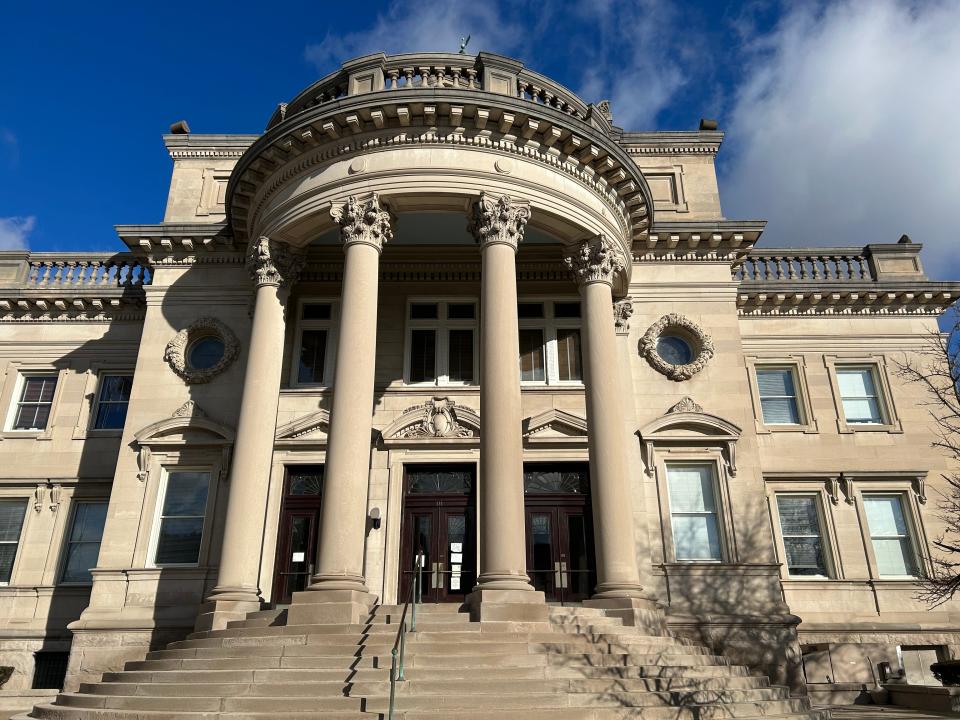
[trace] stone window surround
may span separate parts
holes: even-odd
[[[655,477],[663,543],[664,564],[689,565],[714,565],[735,564],[740,561],[735,540],[735,529],[731,505],[731,495],[729,467],[721,449],[716,447],[685,448],[656,447],[655,452]],[[713,469],[713,475],[718,528],[721,548],[721,559],[717,561],[705,560],[677,560],[672,528],[667,469],[667,465],[687,465],[691,464],[710,465]]]
[[[544,303],[544,318],[532,319],[518,318],[518,328],[523,329],[542,329],[544,336],[545,381],[521,381],[522,389],[550,387],[584,388],[583,380],[560,380],[558,374],[558,356],[556,334],[558,329],[577,329],[581,331],[581,377],[584,373],[583,361],[583,298],[579,295],[520,295],[517,303]],[[557,302],[578,302],[581,306],[581,318],[556,318],[553,306]]]
[[[832,511],[832,498],[825,482],[821,479],[810,478],[793,481],[779,480],[766,483],[767,499],[774,539],[774,543],[781,581],[790,582],[825,582],[844,579],[844,568],[836,540],[838,536],[835,517]],[[810,576],[793,576],[789,574],[786,562],[786,554],[780,522],[777,495],[815,497],[820,524],[821,540],[827,572],[826,577]]]
[[[83,440],[89,437],[118,437],[122,435],[123,429],[98,429],[93,427],[99,395],[101,378],[105,375],[126,375],[133,376],[135,371],[129,364],[116,364],[107,362],[93,361],[84,374],[85,378],[83,393],[84,402],[81,403],[77,421],[72,436],[74,440]]]
[[[306,295],[297,299],[290,361],[289,382],[290,388],[304,388],[322,390],[331,388],[336,358],[337,341],[339,325],[339,297]],[[301,350],[302,335],[303,329],[326,329],[328,334],[326,343],[323,378],[323,383],[307,383],[299,381],[299,358]],[[302,309],[305,304],[328,304],[332,307],[330,320],[302,320]]]
[[[225,204],[216,202],[221,183],[225,183],[229,180],[232,173],[232,168],[205,167],[202,172],[202,184],[199,202],[194,213],[198,216],[219,215],[226,215]]]
[[[69,521],[72,517],[72,506],[75,501],[108,501],[112,478],[100,479],[55,478],[49,481],[25,480],[0,486],[0,499],[26,499],[27,507],[10,582],[2,587],[54,587],[58,584],[60,569],[63,561],[64,545]],[[38,532],[49,533],[49,543],[45,536],[42,543],[49,548],[59,548],[57,552],[47,552],[39,580],[22,581],[21,575],[22,549],[27,540],[36,541],[33,535]],[[89,584],[71,584],[64,587],[89,587]],[[53,513],[52,525],[48,524],[45,515]],[[55,487],[58,494],[56,503],[50,492]]]
[[[0,401],[7,410],[0,439],[20,439],[51,440],[58,416],[60,403],[63,396],[64,387],[69,371],[63,367],[57,367],[52,364],[11,362],[7,366],[7,371]],[[16,412],[17,404],[23,385],[23,378],[28,375],[43,375],[56,376],[57,382],[46,427],[42,430],[11,430]]]
[[[756,431],[759,435],[777,432],[799,432],[811,434],[819,432],[818,422],[814,413],[807,381],[806,357],[802,354],[793,354],[789,355],[745,355],[754,414]],[[788,369],[792,372],[797,396],[797,406],[801,422],[797,424],[768,424],[764,422],[757,377],[758,368]]]
[[[825,524],[821,528],[835,575],[825,578],[788,576],[785,566],[781,566],[781,581],[787,584],[840,582],[844,581],[899,584],[916,582],[912,577],[896,578],[880,576],[874,555],[871,537],[863,504],[863,494],[898,495],[902,496],[905,515],[917,567],[925,574],[933,570],[929,559],[929,545],[920,507],[926,500],[923,487],[924,473],[914,471],[892,472],[851,472],[838,473],[777,473],[765,476],[768,503],[778,559],[782,563],[785,555],[775,504],[775,493],[819,495],[820,508]],[[835,506],[853,505],[868,567],[868,578],[849,577],[844,568],[840,549],[836,540],[838,534]],[[859,551],[855,548],[849,552]]]
[[[215,520],[217,515],[218,501],[219,479],[221,472],[220,463],[207,456],[207,462],[202,462],[203,454],[187,450],[183,452],[152,452],[151,457],[151,471],[148,477],[148,484],[152,486],[146,489],[143,515],[150,518],[149,535],[138,539],[136,552],[142,567],[157,570],[165,568],[202,568],[208,566]],[[206,472],[210,474],[210,482],[207,499],[198,562],[186,564],[169,564],[157,565],[154,560],[159,538],[160,516],[165,495],[169,471],[189,471]]]
[[[891,391],[885,356],[881,354],[862,355],[824,354],[823,359],[828,375],[835,407],[838,432],[842,434],[848,434],[856,432],[879,432],[902,433],[903,429],[896,411]],[[846,420],[836,373],[837,367],[867,367],[871,369],[879,397],[880,409],[884,422],[877,424],[848,423]]]
[[[480,298],[472,295],[454,296],[409,295],[405,302],[403,361],[403,386],[413,388],[446,388],[479,387],[480,323]],[[451,329],[473,329],[473,369],[474,383],[450,382],[447,373],[448,358],[447,353],[449,341],[447,331]],[[410,358],[413,329],[432,329],[437,331],[435,346],[435,371],[437,376],[435,381],[411,383],[410,378]],[[450,320],[446,319],[426,320],[411,319],[411,305],[421,303],[433,303],[446,306],[451,303],[474,304],[475,316],[473,320]],[[441,378],[447,378],[445,382],[440,382]]]

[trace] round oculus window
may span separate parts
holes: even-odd
[[[688,342],[682,338],[675,335],[662,335],[657,339],[656,348],[656,352],[665,362],[676,366],[689,364],[693,360],[694,356],[693,350]]]
[[[188,361],[191,367],[198,370],[207,370],[214,367],[223,359],[225,352],[225,346],[223,340],[215,336],[207,336],[199,339],[190,346],[187,353]]]

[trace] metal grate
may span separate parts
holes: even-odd
[[[62,689],[68,665],[69,652],[53,651],[44,651],[35,653],[35,667],[32,686],[33,689]]]

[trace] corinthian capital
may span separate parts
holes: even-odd
[[[294,283],[299,275],[305,263],[306,256],[304,252],[294,252],[288,245],[271,240],[265,236],[251,242],[247,255],[246,266],[257,288],[263,285],[288,286]]]
[[[360,200],[355,196],[351,196],[341,205],[335,205],[331,210],[331,215],[340,226],[341,238],[345,247],[357,243],[370,245],[380,252],[384,243],[390,241],[393,236],[391,223],[393,219],[386,201],[380,199],[378,193],[373,193],[367,198]]]
[[[472,222],[468,228],[474,235],[481,248],[494,244],[508,244],[515,250],[523,237],[525,226],[530,217],[530,203],[525,201],[514,201],[505,195],[497,197],[482,192],[480,197],[474,205]]]
[[[568,255],[564,259],[566,265],[572,272],[579,285],[597,282],[612,284],[615,274],[624,270],[625,264],[621,254],[614,249],[611,243],[601,235],[595,238],[582,241],[574,248],[568,251]]]

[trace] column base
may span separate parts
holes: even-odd
[[[225,629],[228,622],[245,619],[249,613],[261,610],[264,604],[257,588],[239,587],[216,587],[201,607],[195,623],[195,631],[199,632],[204,631]]]
[[[622,618],[624,626],[633,626],[642,628],[650,635],[669,635],[664,609],[659,604],[652,600],[640,597],[609,597],[595,596],[583,602],[584,607],[603,609],[609,616]]]
[[[489,589],[485,587],[478,587],[469,594],[465,600],[472,621],[499,621],[544,623],[549,621],[549,609],[545,601],[545,593],[533,590],[497,589]]]
[[[287,612],[287,625],[332,624],[359,624],[365,622],[369,617],[371,610],[377,601],[377,597],[368,591],[326,589],[322,587],[315,589],[293,593],[292,603]]]

